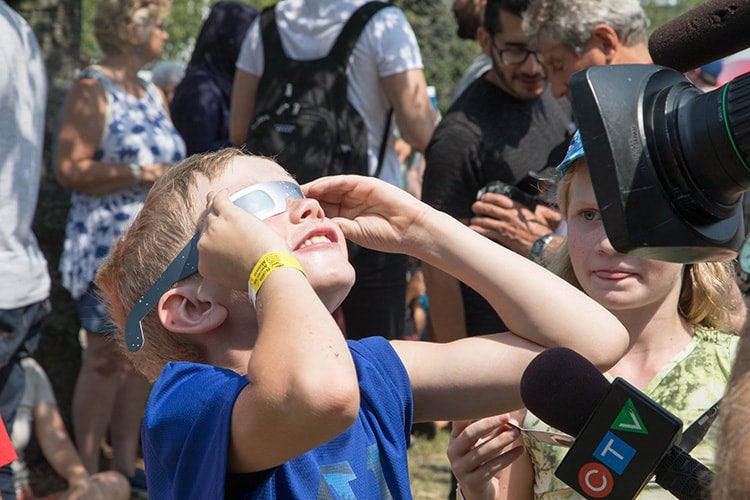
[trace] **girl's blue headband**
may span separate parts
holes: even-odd
[[[565,174],[573,163],[577,160],[584,157],[584,151],[580,135],[580,130],[576,130],[576,131],[571,139],[566,155],[560,164],[556,168],[561,176]]]

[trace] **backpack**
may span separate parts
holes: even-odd
[[[261,31],[263,39],[265,68],[259,83],[254,116],[249,128],[245,148],[251,153],[272,157],[302,183],[327,175],[346,174],[369,175],[367,152],[368,143],[366,126],[363,119],[347,98],[348,80],[346,70],[351,52],[364,27],[375,13],[388,6],[386,2],[372,1],[361,6],[352,14],[341,31],[328,55],[318,59],[305,61],[293,60],[284,53],[277,27],[274,5],[264,9],[261,15]],[[379,151],[377,178],[383,160],[392,111],[388,114],[384,136]]]

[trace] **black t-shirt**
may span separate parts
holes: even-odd
[[[422,189],[422,198],[426,203],[459,219],[467,219],[474,215],[470,207],[476,198],[477,191],[491,181],[498,180],[515,185],[530,172],[556,166],[563,159],[569,141],[572,113],[569,101],[554,99],[548,89],[540,98],[529,101],[516,99],[481,76],[471,84],[452,105],[436,128],[425,154],[426,164]],[[479,294],[462,284],[467,331],[470,336],[506,330],[505,326],[492,308]]]

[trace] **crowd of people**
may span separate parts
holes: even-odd
[[[163,60],[170,0],[98,0],[92,26],[102,56],[82,67],[68,89],[54,140],[54,174],[71,199],[59,271],[80,320],[83,356],[72,400],[72,437],[67,431],[48,377],[33,357],[50,304],[51,274],[31,228],[39,190],[46,114],[46,74],[38,44],[26,20],[0,0],[0,49],[9,69],[0,79],[0,212],[8,223],[0,229],[0,265],[7,282],[0,290],[0,491],[3,499],[35,498],[24,453],[33,435],[50,465],[68,482],[60,498],[125,499],[137,494],[154,498],[410,498],[407,449],[416,425],[449,422],[453,499],[575,498],[575,491],[553,474],[567,449],[532,440],[517,428],[557,431],[525,408],[518,388],[526,366],[545,348],[568,347],[583,355],[610,379],[624,378],[689,426],[721,401],[719,419],[694,446],[692,455],[716,472],[715,498],[735,498],[737,483],[723,484],[741,468],[747,389],[746,307],[732,261],[680,264],[619,253],[608,239],[584,149],[573,111],[570,75],[592,66],[652,63],[646,44],[650,22],[638,0],[454,0],[459,38],[475,40],[481,51],[457,83],[450,107],[440,114],[431,101],[419,44],[405,13],[391,4],[374,13],[358,37],[347,67],[347,97],[365,127],[367,176],[323,177],[299,186],[289,166],[245,150],[271,54],[264,46],[268,16],[241,2],[222,0],[211,5],[187,65]],[[368,0],[282,0],[271,8],[285,59],[323,60],[348,20]],[[718,62],[686,74],[703,92],[714,88]],[[419,174],[407,184],[405,157],[420,156]],[[643,492],[658,497],[664,490],[652,481]],[[102,443],[112,448],[103,464]]]

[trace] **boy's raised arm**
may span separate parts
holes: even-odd
[[[329,217],[339,224],[346,237],[359,244],[384,251],[407,253],[449,273],[481,293],[499,313],[514,334],[545,347],[566,346],[586,356],[600,368],[607,368],[621,357],[629,342],[626,330],[612,314],[583,293],[541,266],[477,234],[447,214],[433,209],[402,190],[377,179],[353,176],[337,176],[317,180],[303,187],[308,196],[318,199]]]
[[[537,264],[477,234],[447,214],[435,210],[401,190],[376,179],[351,176],[338,176],[317,180],[303,187],[307,195],[318,199],[328,215],[338,223],[346,236],[361,245],[384,251],[407,253],[449,273],[481,293],[496,309],[514,335],[503,334],[465,339],[442,345],[403,342],[394,344],[409,372],[415,394],[415,420],[434,418],[452,403],[453,418],[470,418],[512,410],[521,406],[518,384],[524,367],[544,347],[566,346],[584,355],[601,369],[608,369],[625,353],[629,340],[626,330],[613,315],[582,292]],[[496,394],[497,398],[487,398],[488,391]]]
[[[238,396],[233,409],[229,464],[232,472],[251,472],[272,468],[324,443],[342,432],[355,421],[359,407],[359,391],[354,363],[343,335],[329,312],[320,300],[302,272],[292,267],[286,267],[270,272],[257,296],[256,312],[258,333],[247,368],[249,383]],[[235,290],[246,291],[249,273],[257,261],[268,252],[291,253],[284,239],[258,219],[233,204],[224,191],[213,198],[213,211],[207,218],[206,228],[198,245],[200,257],[199,267],[201,275]],[[253,326],[252,310],[234,321],[244,321],[242,332],[249,340]],[[238,304],[237,308],[248,309],[246,304]],[[233,310],[229,316],[239,314]]]

